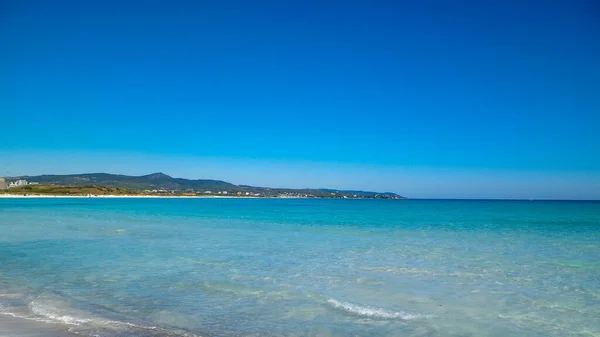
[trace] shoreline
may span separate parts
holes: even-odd
[[[18,317],[4,313],[0,313],[0,337],[74,337],[78,335],[69,331],[67,326],[51,323],[46,323]]]
[[[263,197],[252,196],[218,195],[60,195],[38,194],[0,194],[0,199],[11,199],[52,198],[68,198],[72,199],[77,198],[93,199],[102,198],[110,198],[115,199],[119,198],[130,199],[186,199],[184,198],[193,199],[306,199],[357,200],[407,200],[405,199],[370,198],[339,198],[317,197],[285,196],[273,196]]]
[[[227,199],[270,199],[265,197],[239,196],[192,196],[178,195],[172,196],[150,195],[95,195],[91,196],[81,195],[40,195],[30,194],[26,195],[20,194],[0,194],[0,198],[67,198],[84,198],[88,199],[101,198],[163,198],[167,199],[186,198],[204,198]]]

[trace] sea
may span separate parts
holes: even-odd
[[[533,201],[356,200],[300,199],[84,198],[0,198],[0,316],[16,318],[24,325],[62,327],[66,333],[92,337],[169,336],[427,336],[436,337],[465,336],[600,337],[600,202]]]

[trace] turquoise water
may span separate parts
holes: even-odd
[[[82,336],[516,336],[600,336],[600,202],[433,201],[260,199],[0,199],[0,313],[34,320],[61,323]]]

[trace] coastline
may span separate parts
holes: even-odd
[[[40,322],[17,317],[7,314],[0,314],[0,337],[74,337],[78,335],[68,331],[67,327],[56,324]]]
[[[0,198],[84,198],[88,199],[101,198],[157,198],[166,199],[189,198],[193,198],[236,199],[269,199],[265,198],[248,196],[182,196],[181,195],[175,196],[145,195],[95,195],[91,196],[81,195],[41,195],[29,194],[25,195],[21,194],[0,194]]]
[[[225,195],[90,195],[60,195],[38,194],[0,194],[0,199],[34,198],[83,198],[87,199],[102,198],[120,198],[133,199],[137,198],[162,199],[337,199],[360,200],[370,200],[374,198],[333,198],[313,197],[315,198],[298,196],[270,196],[266,197]]]

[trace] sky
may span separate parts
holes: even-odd
[[[415,198],[505,198],[600,199],[600,5],[595,1],[426,1],[94,1],[0,0],[0,167],[0,176],[97,172],[144,174],[160,171],[176,177],[221,179],[235,183],[265,186],[387,190]]]

